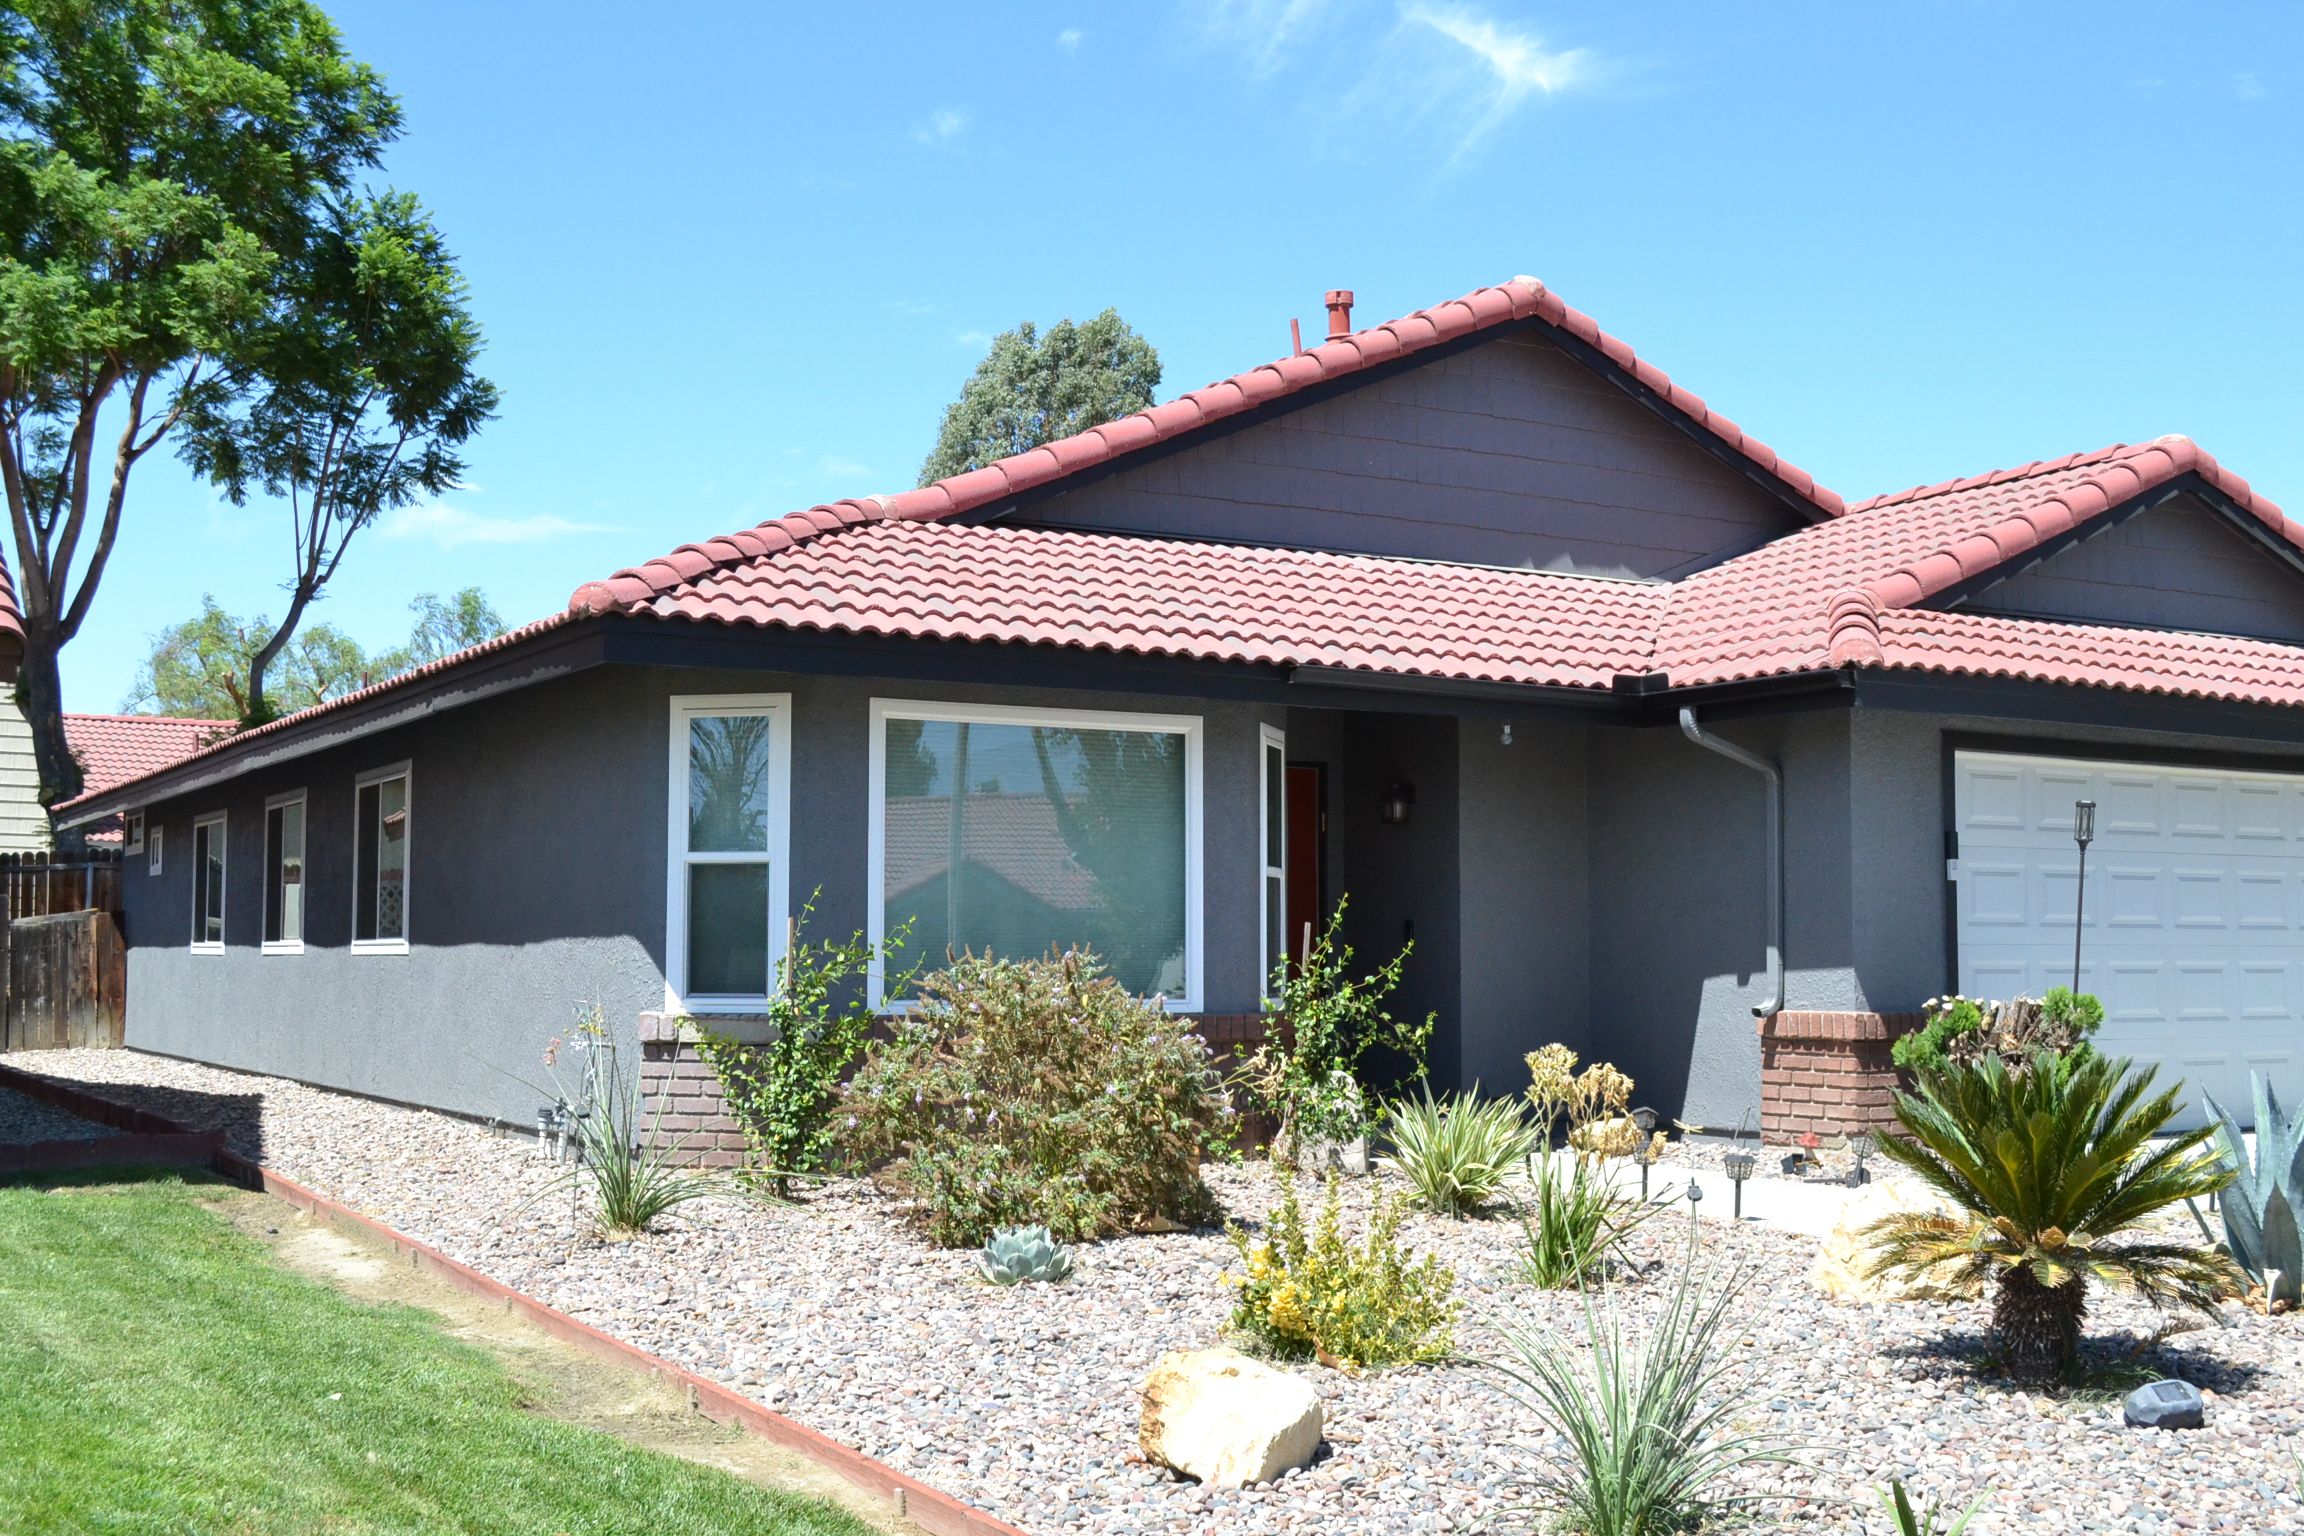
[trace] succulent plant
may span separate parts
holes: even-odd
[[[2304,1240],[2300,1240],[2300,1224],[2304,1221],[2304,1123],[2284,1115],[2268,1081],[2252,1073],[2256,1152],[2251,1160],[2238,1121],[2211,1096],[2203,1094],[2209,1109],[2218,1119],[2223,1156],[2235,1179],[2220,1201],[2227,1247],[2238,1265],[2266,1289],[2266,1300],[2298,1303],[2304,1279]]]
[[[1074,1261],[1071,1246],[1055,1241],[1045,1226],[1000,1227],[978,1255],[978,1270],[985,1280],[997,1285],[1010,1286],[1029,1281],[1060,1283],[1073,1273]]]

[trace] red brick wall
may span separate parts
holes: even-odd
[[[1768,1142],[1789,1143],[1805,1132],[1830,1137],[1894,1124],[1893,1093],[1898,1081],[1890,1053],[1894,1040],[1920,1026],[1923,1017],[1916,1013],[1786,1011],[1762,1022],[1762,1137]]]

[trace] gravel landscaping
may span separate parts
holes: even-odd
[[[94,1140],[116,1134],[113,1129],[5,1088],[0,1088],[0,1146],[14,1147],[46,1142]]]
[[[444,1116],[131,1052],[72,1051],[0,1058],[230,1137],[236,1148],[601,1328],[666,1355],[1034,1533],[1529,1531],[1525,1471],[1549,1439],[1500,1392],[1497,1375],[1473,1364],[1404,1369],[1355,1378],[1307,1369],[1325,1401],[1328,1450],[1312,1467],[1269,1487],[1219,1493],[1174,1480],[1136,1455],[1136,1386],[1162,1351],[1219,1342],[1231,1302],[1218,1276],[1235,1262],[1229,1243],[1212,1231],[1124,1239],[1087,1248],[1068,1286],[997,1289],[975,1281],[969,1255],[928,1249],[900,1225],[896,1207],[861,1184],[837,1184],[793,1207],[693,1206],[652,1235],[612,1246],[582,1236],[565,1196],[529,1202],[550,1175],[529,1144]],[[2093,1356],[2181,1374],[2209,1391],[2209,1428],[2187,1433],[2125,1430],[2115,1394],[2052,1398],[2009,1390],[1978,1371],[1982,1307],[1841,1306],[1817,1298],[1805,1280],[1815,1240],[1719,1222],[1707,1201],[1700,1248],[1751,1300],[1735,1313],[1766,1423],[1805,1443],[1801,1467],[1752,1469],[1749,1487],[1796,1497],[1764,1509],[1760,1529],[1887,1532],[1869,1490],[1898,1472],[1918,1491],[1959,1501],[1991,1490],[1972,1532],[2304,1532],[2295,1450],[2304,1447],[2304,1322],[2224,1308],[2223,1321],[2155,1340],[2163,1320],[2130,1299],[2099,1297],[2088,1327]],[[1472,1356],[1491,1351],[1495,1326],[1581,1327],[1574,1295],[1531,1291],[1512,1278],[1517,1224],[1410,1218],[1405,1240],[1454,1266],[1467,1315],[1458,1346]],[[1633,1246],[1651,1273],[1618,1289],[1632,1315],[1651,1308],[1688,1247],[1688,1218],[1677,1209],[1648,1224]],[[1273,1174],[1260,1164],[1212,1170],[1210,1182],[1233,1215],[1253,1221],[1270,1201]],[[1352,1184],[1355,1221],[1375,1181]]]

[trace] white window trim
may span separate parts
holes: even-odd
[[[355,777],[352,799],[351,889],[349,934],[358,934],[361,879],[358,856],[360,790],[396,778],[407,778],[406,802],[408,850],[403,866],[401,936],[388,939],[348,939],[349,950],[356,954],[405,955],[410,952],[408,936],[412,930],[413,846],[413,779],[411,759],[365,771]]]
[[[147,828],[146,852],[148,864],[147,875],[155,877],[163,875],[164,825],[153,825]]]
[[[266,798],[264,809],[264,852],[260,867],[264,905],[260,913],[268,915],[272,883],[275,876],[270,812],[293,803],[304,808],[303,827],[305,847],[301,855],[307,877],[309,872],[310,814],[306,789],[301,788]],[[301,937],[295,940],[262,940],[260,927],[260,953],[267,955],[292,955],[304,953],[305,943]],[[301,914],[308,926],[309,904],[305,902]],[[309,895],[308,878],[302,889]]]
[[[769,995],[688,994],[686,985],[687,871],[691,863],[769,864],[768,962],[771,981],[785,959],[789,918],[790,768],[793,718],[790,693],[728,695],[674,695],[670,701],[668,741],[665,991],[667,1012],[694,1016],[759,1014],[769,1007]],[[769,817],[765,852],[688,852],[689,728],[695,718],[722,715],[765,715],[772,720],[769,766]]]
[[[1204,992],[1204,954],[1202,868],[1203,829],[1202,716],[1165,715],[873,698],[870,704],[868,794],[867,938],[875,954],[869,987],[876,1009],[886,1012],[906,1012],[912,1001],[887,997],[885,970],[878,957],[887,939],[885,905],[885,819],[886,725],[891,718],[934,722],[1139,731],[1182,735],[1185,745],[1185,839],[1184,886],[1185,996],[1166,999],[1168,1010],[1183,1015],[1202,1011]]]
[[[1260,723],[1258,744],[1259,814],[1257,830],[1258,878],[1258,948],[1261,962],[1257,984],[1259,995],[1270,1001],[1267,991],[1273,971],[1288,954],[1288,935],[1279,933],[1280,954],[1268,952],[1274,933],[1271,894],[1275,878],[1280,882],[1284,902],[1288,862],[1286,816],[1280,820],[1281,850],[1277,867],[1265,860],[1269,849],[1268,836],[1276,803],[1284,808],[1287,772],[1285,731],[1275,725]],[[1269,756],[1276,748],[1280,755],[1279,784],[1273,784]]]
[[[196,854],[200,828],[212,826],[218,829],[211,837],[212,846],[222,848],[224,875],[217,914],[217,928],[227,936],[225,940],[205,941],[198,937],[201,895],[206,873],[196,856],[191,867],[190,914],[193,936],[189,945],[191,952],[198,954],[223,954],[227,950],[229,899],[229,828],[227,811],[220,810],[194,817],[191,845]]]
[[[145,811],[140,808],[124,812],[123,855],[130,855],[143,852],[145,848]]]

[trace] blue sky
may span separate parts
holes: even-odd
[[[1290,316],[1317,332],[1324,288],[1353,287],[1364,323],[1531,272],[1822,481],[1851,496],[2166,432],[2185,431],[2294,512],[2304,512],[2304,296],[2297,279],[2304,163],[2304,6],[2169,4],[1505,4],[1498,0],[1150,0],[1130,7],[463,4],[342,0],[333,8],[354,52],[385,71],[408,111],[385,178],[428,201],[466,264],[505,410],[474,447],[468,488],[364,536],[319,613],[374,645],[401,639],[412,594],[479,583],[512,621],[552,611],[582,582],[673,546],[830,497],[908,487],[948,402],[996,330],[1115,306],[1161,349],[1169,395],[1284,353]],[[143,466],[92,624],[65,654],[68,708],[117,707],[155,630],[213,594],[235,611],[277,610],[288,559],[283,511],[225,506],[171,462]]]

